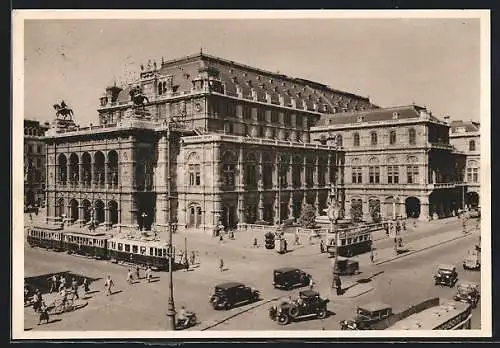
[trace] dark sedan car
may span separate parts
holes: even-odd
[[[308,285],[311,277],[309,274],[297,268],[289,267],[285,267],[283,268],[275,269],[273,272],[273,284],[274,288],[291,289],[295,287],[299,287]]]
[[[229,309],[238,304],[255,302],[259,300],[260,292],[250,287],[238,282],[229,282],[225,283],[219,284],[215,287],[215,292],[210,298],[210,302],[214,309]]]

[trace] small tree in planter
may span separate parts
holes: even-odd
[[[369,203],[369,209],[370,215],[372,218],[373,222],[377,223],[381,221],[380,206],[380,201],[376,200],[370,200]]]
[[[303,208],[300,216],[298,222],[301,227],[311,229],[316,227],[316,223],[315,221],[316,215],[316,211],[314,207],[310,204],[306,204]]]
[[[363,217],[362,208],[362,204],[357,202],[353,202],[351,206],[350,212],[351,218],[353,222],[358,222],[362,221],[362,215]]]

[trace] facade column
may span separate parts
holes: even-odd
[[[221,183],[221,167],[220,160],[221,162],[219,144],[214,142],[213,153],[213,160],[212,164],[213,166],[213,182],[215,194],[214,197],[212,223],[212,227],[217,226],[221,217],[222,212],[221,203],[221,198],[219,194]]]
[[[237,189],[240,191],[244,189],[244,184],[245,186],[244,180],[244,176],[245,172],[244,167],[244,155],[243,146],[240,146],[238,160],[238,178]]]
[[[91,160],[91,181],[90,183],[91,187],[96,185],[97,180],[95,170],[95,161],[93,157]]]
[[[259,171],[258,184],[258,190],[260,193],[263,189],[263,175],[264,177],[263,169],[263,163],[262,152],[260,152],[259,156],[258,173]]]
[[[68,156],[66,168],[66,185],[69,186],[70,186],[71,179],[72,179],[70,175],[71,167],[70,161]]]
[[[331,174],[330,175],[331,159],[331,153],[328,154],[328,159],[327,164],[325,176],[325,185],[329,187],[332,182],[331,182],[330,178]]]
[[[274,162],[272,176],[273,188],[276,189],[278,188],[279,182],[279,159],[278,157],[279,155],[277,151],[275,155],[275,160]]]
[[[77,221],[80,226],[83,226],[84,222],[84,206],[79,202],[78,211],[79,213],[78,217],[78,221]]]
[[[110,228],[111,226],[110,209],[107,203],[104,208],[105,212],[105,216],[104,225],[106,229]]]
[[[280,200],[280,196],[279,192],[276,192],[275,196],[274,205],[274,219],[273,224],[276,224],[277,221],[280,221],[280,217],[281,218],[279,213],[281,209],[280,208],[281,201]]]
[[[110,186],[109,169],[109,164],[107,158],[104,164],[104,184],[105,188],[110,189],[111,184]]]
[[[290,191],[288,206],[289,211],[288,218],[290,219],[294,218],[293,213],[294,204],[293,206],[294,199],[293,201],[294,195],[293,191]]]
[[[264,200],[263,193],[261,192],[259,192],[259,200],[258,207],[259,221],[265,220],[264,219]]]
[[[314,207],[315,205],[316,215],[318,216],[320,215],[319,204],[319,190],[315,190],[314,194],[315,198]]]
[[[370,214],[369,207],[369,202],[368,202],[366,197],[363,197],[362,205],[363,215],[363,220],[367,222],[371,222],[372,218]]]
[[[66,210],[65,214],[66,216],[63,222],[70,222],[71,220],[71,208],[70,201],[68,198],[68,202],[66,206]]]
[[[313,176],[313,187],[317,188],[319,186],[318,183],[318,165],[319,157],[317,156],[316,155],[314,159]]]
[[[78,183],[80,188],[82,189],[84,184],[84,172],[83,163],[81,158],[81,156],[78,164],[79,168],[79,181]]]
[[[303,159],[303,164],[301,167],[300,175],[301,187],[304,191],[306,187],[306,176],[307,160],[305,155]]]
[[[286,187],[293,187],[293,180],[292,176],[293,170],[293,164],[292,159],[293,161],[293,156],[289,156],[289,161],[286,174],[287,178],[287,182],[288,186]]]

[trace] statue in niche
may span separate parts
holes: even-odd
[[[134,106],[142,106],[144,110],[145,108],[145,100],[149,105],[149,100],[142,90],[139,86],[135,86],[137,87],[132,88],[129,93],[131,100],[134,104]]]

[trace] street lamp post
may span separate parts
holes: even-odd
[[[170,120],[168,116],[167,119],[167,186],[167,226],[169,238],[168,241],[169,263],[169,295],[168,300],[167,315],[169,323],[170,330],[176,330],[175,319],[175,314],[176,314],[174,301],[173,290],[173,274],[172,270],[173,262],[172,264],[173,252],[173,242],[171,212],[171,182],[170,159]]]

